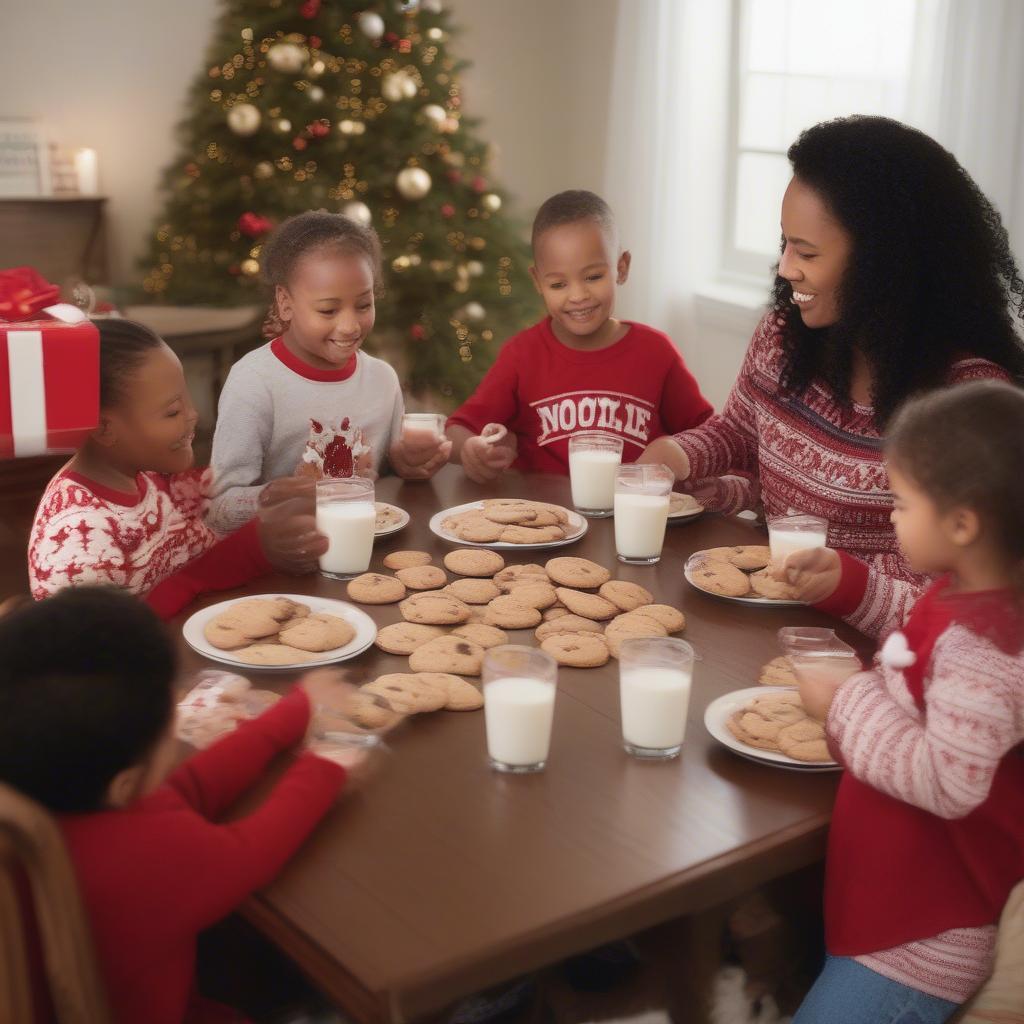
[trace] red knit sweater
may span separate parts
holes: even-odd
[[[269,883],[331,807],[346,776],[343,767],[305,752],[289,767],[260,806],[246,817],[226,824],[215,822],[260,777],[273,757],[303,741],[311,710],[304,690],[296,688],[267,712],[184,763],[160,789],[126,809],[61,817],[60,822],[77,874],[114,1017],[121,1024],[206,1024],[226,1017],[197,996],[193,988],[196,935],[232,911],[253,891]]]
[[[755,507],[759,496],[768,517],[795,511],[825,517],[829,522],[829,546],[868,560],[870,567],[886,576],[922,582],[903,562],[889,518],[893,503],[882,455],[882,440],[874,423],[872,407],[841,404],[823,383],[815,383],[801,396],[788,395],[781,387],[782,357],[780,337],[770,313],[757,327],[738,377],[722,412],[696,428],[674,436],[690,460],[691,474],[685,488],[723,512]],[[985,378],[1009,379],[1002,367],[981,358],[966,358],[952,365],[947,378],[950,384]],[[717,478],[736,473],[749,475],[749,480]]]

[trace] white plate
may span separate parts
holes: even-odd
[[[384,505],[388,508],[398,511],[401,515],[401,520],[396,524],[379,529],[375,529],[375,537],[377,538],[389,536],[400,531],[406,527],[411,519],[410,514],[405,510],[393,505],[387,503],[377,502],[376,505]]]
[[[693,553],[687,560],[684,570],[684,576],[688,583],[703,594],[713,598],[744,605],[760,607],[804,607],[806,603],[796,600],[773,599],[757,596],[748,596],[734,597],[711,593],[700,586],[691,578],[691,562],[705,552],[699,551]]]
[[[729,693],[712,701],[705,710],[704,721],[708,732],[718,741],[742,757],[769,766],[807,772],[841,771],[841,766],[832,760],[820,762],[803,762],[778,752],[759,748],[743,743],[735,737],[726,724],[730,717],[745,706],[752,698],[768,694],[792,692],[793,687],[776,687],[759,685]]]
[[[561,547],[574,543],[586,534],[589,525],[587,519],[570,508],[565,510],[569,518],[568,525],[574,532],[569,536],[559,540],[530,544],[520,544],[505,542],[477,543],[462,540],[442,528],[443,521],[453,515],[473,510],[479,510],[484,507],[482,500],[453,507],[437,513],[430,519],[429,526],[434,534],[447,542],[461,546],[506,550],[520,550],[527,551]]]
[[[208,659],[246,670],[263,671],[275,671],[302,670],[350,659],[363,652],[373,644],[377,634],[376,624],[367,614],[347,602],[305,595],[283,594],[267,594],[239,598],[218,603],[195,613],[183,624],[183,637],[190,647]],[[256,597],[271,597],[282,596],[306,605],[314,612],[326,612],[345,619],[356,631],[355,637],[345,646],[317,654],[310,660],[287,665],[257,666],[234,658],[231,652],[213,647],[206,639],[203,632],[206,623],[240,600]]]

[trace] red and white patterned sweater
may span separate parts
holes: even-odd
[[[840,786],[830,840],[826,900],[826,928],[831,952],[857,954],[856,943],[871,935],[924,936],[855,955],[859,962],[886,977],[953,1002],[964,1003],[992,970],[997,920],[1008,891],[1024,874],[1024,757],[1017,748],[1024,742],[1024,620],[1013,597],[1002,591],[961,595],[948,591],[948,579],[937,581],[915,604],[909,586],[879,586],[859,561],[844,556],[841,587],[824,606],[871,636],[885,639],[873,671],[857,674],[839,688],[826,720],[830,745],[848,770]]]
[[[143,597],[164,618],[172,616],[201,592],[235,587],[270,569],[260,546],[256,519],[222,541],[203,521],[211,476],[208,468],[168,476],[151,472],[138,474],[136,494],[117,491],[65,469],[51,480],[37,508],[28,550],[29,580],[34,599],[42,599],[69,585],[113,585]]]
[[[922,583],[901,558],[890,519],[893,502],[883,461],[881,438],[874,424],[872,407],[841,404],[823,383],[816,382],[801,396],[788,395],[781,386],[782,348],[773,313],[767,314],[756,329],[738,377],[723,410],[695,428],[673,436],[688,456],[692,473],[683,487],[720,511],[733,512],[755,507],[759,498],[768,517],[798,512],[820,516],[829,520],[829,546],[864,559],[875,570],[887,576]],[[953,384],[979,379],[1009,379],[1002,367],[981,358],[965,358],[951,366],[947,382]],[[729,474],[741,474],[726,480],[712,480]]]

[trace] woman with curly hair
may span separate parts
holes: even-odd
[[[882,458],[882,440],[889,418],[910,394],[980,378],[1024,380],[1024,345],[1016,322],[1024,319],[1024,286],[998,213],[953,156],[925,134],[888,118],[853,116],[816,125],[802,133],[787,153],[794,172],[782,203],[782,243],[771,308],[756,330],[739,376],[721,413],[697,428],[652,442],[639,461],[667,463],[685,485],[723,512],[752,507],[759,499],[768,518],[797,510],[829,520],[828,546],[861,558],[887,581],[921,582],[900,556],[890,518],[893,502]],[[805,600],[824,599],[820,582],[809,572],[794,581]]]

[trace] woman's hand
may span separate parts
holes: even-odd
[[[651,442],[636,461],[640,463],[661,464],[666,465],[673,473],[677,481],[684,481],[689,478],[691,469],[688,457],[679,444],[671,437],[666,435]]]

